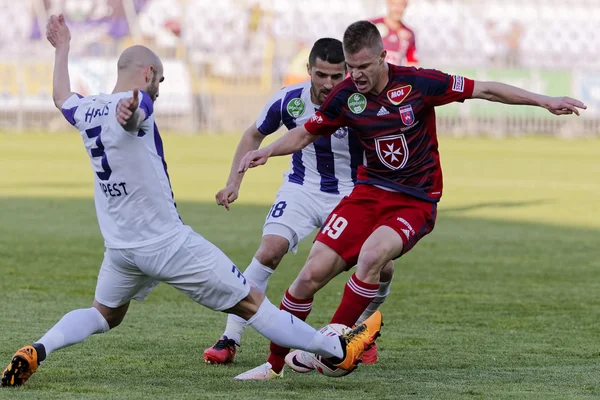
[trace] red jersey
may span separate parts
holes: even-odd
[[[304,125],[308,132],[315,135],[331,135],[339,128],[346,126],[354,129],[365,151],[363,165],[358,168],[357,184],[370,184],[408,194],[417,198],[432,202],[438,202],[442,194],[442,172],[439,158],[434,107],[456,101],[462,102],[472,96],[475,81],[459,76],[452,76],[435,70],[389,65],[389,83],[379,95],[359,93],[351,79],[347,79],[334,88],[320,108]]]
[[[403,24],[401,26],[398,30],[392,29],[387,25],[386,25],[383,17],[372,20],[370,21],[376,25],[382,37],[384,49],[387,50],[386,62],[397,65],[417,64],[418,60],[416,48],[415,36],[414,32]]]

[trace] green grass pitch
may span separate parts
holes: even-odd
[[[338,380],[316,374],[300,375],[287,370],[284,379],[266,382],[235,382],[233,376],[266,361],[268,341],[248,330],[234,366],[212,366],[202,363],[202,350],[216,340],[224,328],[225,316],[205,309],[163,284],[143,303],[134,303],[122,325],[113,331],[52,354],[24,388],[0,390],[0,399],[360,399],[583,399],[600,398],[600,140],[572,141],[542,138],[496,140],[480,138],[439,140],[446,185],[435,230],[398,262],[391,295],[382,309],[386,323],[380,342],[380,362]],[[92,201],[92,173],[80,139],[74,131],[70,135],[0,134],[0,361],[3,367],[17,348],[39,338],[68,310],[90,306],[103,250]],[[165,151],[175,195],[183,220],[224,250],[243,270],[259,245],[262,223],[289,161],[285,158],[275,159],[247,175],[238,201],[229,213],[214,204],[214,194],[225,183],[237,136],[165,136]],[[271,280],[267,295],[276,303],[302,266],[311,244],[306,240],[297,255],[288,255]],[[339,302],[347,274],[339,277],[318,294],[308,322],[317,327],[326,324]]]

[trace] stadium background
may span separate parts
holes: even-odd
[[[189,133],[227,133],[243,131],[272,92],[290,81],[305,77],[306,50],[318,37],[329,36],[340,38],[345,27],[353,21],[384,15],[384,0],[304,0],[24,0],[20,1],[0,0],[0,20],[3,30],[0,40],[0,75],[0,128],[64,130],[66,126],[53,109],[51,98],[53,50],[43,37],[48,14],[64,12],[73,32],[71,56],[71,75],[74,90],[84,94],[111,91],[115,76],[114,62],[120,51],[134,42],[149,45],[163,57],[167,82],[162,88],[157,108],[163,129]],[[410,2],[404,20],[416,33],[420,65],[483,80],[496,79],[552,95],[568,94],[581,99],[591,107],[580,120],[558,119],[541,109],[508,107],[481,102],[471,102],[439,108],[441,134],[470,134],[517,135],[523,132],[553,134],[566,136],[595,135],[599,134],[600,68],[600,0],[563,1],[555,0],[415,0]]]

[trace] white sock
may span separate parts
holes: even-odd
[[[254,316],[248,320],[248,324],[259,332],[259,333],[280,346],[285,347],[303,350],[322,355],[326,357],[334,357],[341,358],[343,354],[342,344],[337,336],[326,336],[317,331],[309,325],[287,312],[276,308],[266,297]]]
[[[250,264],[243,273],[244,277],[250,282],[252,286],[256,287],[261,293],[265,293],[269,278],[273,274],[274,270],[262,264],[255,258],[253,258]],[[241,338],[247,324],[247,321],[235,315],[230,314],[228,317],[226,328],[222,336],[227,336],[228,339],[233,339],[239,346],[241,343]]]
[[[54,351],[83,341],[93,334],[107,332],[109,329],[109,325],[97,308],[91,308],[74,310],[64,315],[62,319],[47,332],[41,339],[36,342],[44,345],[46,352],[46,356]]]
[[[261,293],[265,293],[269,278],[273,274],[274,270],[262,264],[254,257],[249,265],[243,273],[244,277],[251,282],[252,285],[258,289]]]
[[[391,280],[388,282],[379,282],[379,288],[375,297],[359,318],[356,323],[357,325],[363,322],[371,316],[374,312],[378,310],[383,303],[390,292]]]

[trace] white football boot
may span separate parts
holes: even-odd
[[[272,369],[272,365],[268,362],[266,363],[254,368],[239,375],[234,378],[237,380],[267,380],[281,378],[283,375],[283,370],[278,374]]]

